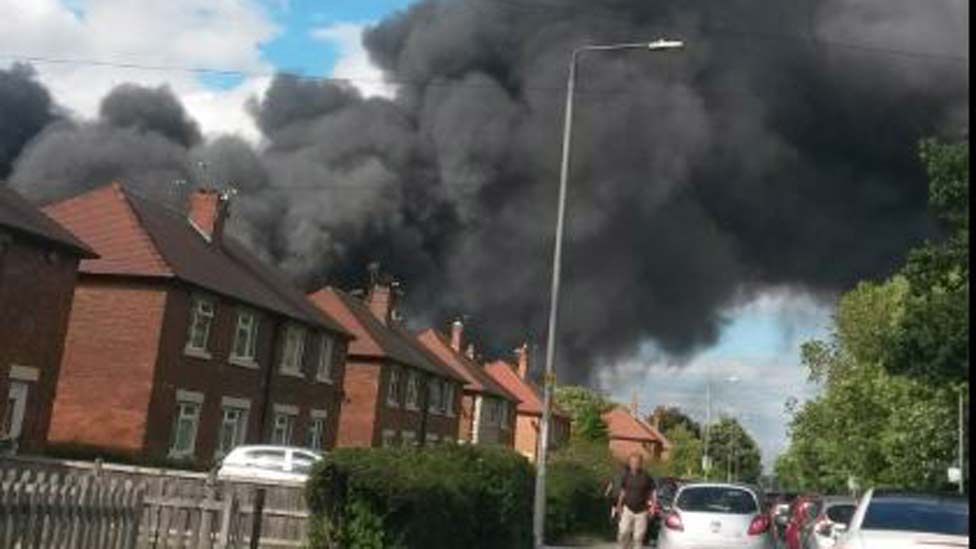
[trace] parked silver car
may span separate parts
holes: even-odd
[[[829,496],[824,498],[817,517],[811,523],[806,526],[801,534],[801,545],[803,549],[829,549],[834,547],[838,538],[848,527],[856,508],[856,503],[853,498],[841,496]]]
[[[754,488],[742,485],[718,483],[693,483],[682,486],[676,494],[670,511],[665,518],[658,539],[657,549],[773,549],[770,515],[761,508],[761,499]]]
[[[322,455],[309,449],[293,447],[266,445],[254,445],[252,446],[239,446],[230,451],[221,461],[217,473],[217,478],[226,479],[270,482],[305,483],[314,464],[323,459]]]
[[[848,529],[838,540],[835,549],[894,549],[923,547],[927,549],[950,548],[956,549],[969,547],[969,500],[961,496],[910,494],[869,490],[862,496]]]

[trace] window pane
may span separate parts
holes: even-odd
[[[967,502],[941,502],[905,499],[900,501],[896,500],[870,502],[861,527],[866,530],[895,530],[966,536],[969,532],[969,511]]]
[[[320,378],[325,379],[331,379],[334,348],[334,341],[332,337],[323,334],[322,336],[319,359],[319,366],[318,373]]]
[[[197,404],[193,403],[179,403],[175,420],[173,438],[171,449],[172,453],[183,454],[192,453],[194,447],[197,425],[199,408]]]
[[[758,508],[752,494],[744,490],[732,488],[702,487],[698,488],[689,488],[682,491],[676,503],[677,507],[682,510],[692,512],[739,514],[749,514],[757,512]]]
[[[843,505],[833,505],[829,507],[826,512],[827,517],[833,522],[843,524],[849,524],[850,521],[855,511],[855,506],[853,505],[841,504]]]

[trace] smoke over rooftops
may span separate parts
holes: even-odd
[[[410,317],[443,324],[460,312],[472,314],[484,340],[478,347],[504,352],[530,332],[542,336],[544,331],[566,70],[570,50],[581,44],[681,37],[689,48],[664,55],[633,52],[583,57],[569,201],[561,332],[562,380],[584,381],[594,367],[626,356],[647,340],[678,361],[715,342],[728,308],[766,288],[788,287],[828,296],[863,277],[885,274],[901,260],[906,249],[932,233],[926,210],[927,183],[914,154],[918,138],[939,134],[958,135],[968,119],[968,62],[953,61],[968,45],[968,4],[951,0],[832,0],[818,3],[610,0],[556,0],[543,4],[476,0],[425,0],[377,24],[363,38],[372,58],[400,88],[396,99],[365,98],[347,85],[281,76],[250,107],[268,143],[260,151],[230,137],[201,144],[198,131],[166,91],[124,87],[107,97],[99,120],[48,125],[21,153],[10,181],[28,194],[50,200],[117,177],[167,199],[174,179],[199,180],[195,161],[207,159],[207,178],[239,188],[232,229],[311,287],[326,281],[353,288],[365,281],[365,266],[376,259],[405,283]],[[9,94],[0,93],[0,113],[10,108]],[[110,106],[125,96],[124,116]]]

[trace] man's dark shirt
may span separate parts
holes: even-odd
[[[623,494],[623,504],[634,513],[639,513],[648,510],[647,502],[651,499],[651,495],[655,488],[655,483],[653,479],[643,471],[634,474],[627,468],[622,474],[620,482],[620,489]]]

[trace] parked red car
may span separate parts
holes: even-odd
[[[823,500],[821,496],[814,494],[807,494],[796,498],[791,505],[789,516],[789,521],[786,526],[785,535],[786,549],[802,549],[802,534],[805,526],[814,521],[819,514]]]

